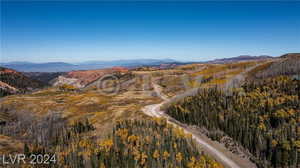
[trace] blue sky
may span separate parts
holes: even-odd
[[[276,56],[290,52],[300,52],[300,2],[260,2],[256,1],[250,2],[131,2],[36,2],[1,2],[1,57],[0,62],[18,61],[47,62],[61,61],[68,62],[78,62],[92,60],[109,60],[151,58],[159,59],[170,58],[182,61],[201,61],[247,54],[254,55],[271,55]]]

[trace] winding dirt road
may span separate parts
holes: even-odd
[[[223,147],[223,148],[219,146],[214,142],[209,139],[203,135],[196,133],[187,127],[186,125],[182,124],[174,119],[173,119],[162,111],[161,108],[164,104],[169,102],[169,100],[166,96],[162,94],[160,86],[156,84],[152,83],[154,90],[159,97],[165,101],[161,102],[163,103],[150,105],[143,107],[143,111],[146,115],[154,117],[159,117],[166,118],[168,122],[169,123],[177,127],[179,127],[183,129],[185,133],[187,133],[191,134],[193,139],[200,145],[201,149],[205,151],[205,152],[213,157],[218,161],[224,165],[225,167],[232,168],[255,168],[256,166],[248,160],[240,158],[239,156],[236,156]]]

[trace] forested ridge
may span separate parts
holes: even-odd
[[[28,88],[40,88],[43,86],[42,82],[33,80],[27,77],[21,73],[16,71],[0,67],[0,81],[4,82],[14,87],[22,90],[26,90]],[[13,72],[6,73],[5,70],[6,70],[15,71]]]
[[[245,83],[241,88],[235,89],[231,92],[225,91],[217,88],[201,89],[197,95],[184,98],[182,101],[170,105],[167,109],[167,114],[181,122],[206,128],[210,131],[211,137],[217,140],[223,136],[221,132],[225,133],[238,142],[252,153],[254,157],[252,158],[259,167],[272,167],[276,168],[287,167],[300,167],[300,102],[299,98],[300,94],[300,81],[287,76],[278,76],[274,77]]]
[[[21,73],[11,69],[0,67],[0,81],[5,83],[17,89],[18,91],[18,93],[24,93],[27,91],[28,91],[44,87],[45,85],[45,84],[41,82],[27,77]],[[0,97],[6,96],[12,94],[7,90],[3,88],[0,88]]]

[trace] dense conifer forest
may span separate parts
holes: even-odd
[[[184,100],[170,105],[167,109],[167,114],[181,122],[206,128],[211,132],[211,137],[217,140],[221,138],[223,133],[228,135],[238,142],[252,153],[254,157],[252,158],[259,167],[271,167],[275,168],[292,167],[300,167],[300,161],[300,81],[295,78],[284,76],[278,76],[257,81],[246,82],[241,88],[237,88],[230,91],[226,91],[217,88],[201,89],[197,95],[184,98]]]

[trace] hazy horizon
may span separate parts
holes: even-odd
[[[176,2],[5,2],[1,1],[1,55],[0,62],[8,62],[23,61],[40,63],[45,62],[61,62],[74,63],[97,60],[104,61],[142,59],[172,59],[185,62],[190,61],[205,61],[242,55],[264,55],[279,56],[286,53],[299,52],[300,40],[300,22],[299,18],[300,2]]]
[[[166,60],[173,60],[173,61],[185,63],[190,62],[201,62],[212,61],[217,59],[221,59],[232,58],[242,56],[254,56],[252,57],[259,56],[264,56],[279,57],[285,54],[289,54],[288,53],[284,53],[284,54],[274,56],[272,55],[249,55],[245,54],[234,56],[229,57],[225,57],[213,59],[209,59],[209,56],[207,60],[191,61],[182,61],[170,58],[158,59],[160,58],[139,58],[133,59],[135,58],[129,59],[122,59],[104,60],[86,60],[78,62],[74,62],[60,61],[55,61],[43,62],[25,61],[14,61],[4,62],[0,62],[0,64],[13,63],[32,63],[36,64],[49,63],[61,63],[74,64],[78,64],[91,62],[92,63],[94,61],[106,63],[104,62],[128,61],[141,60],[161,60],[159,61]]]

